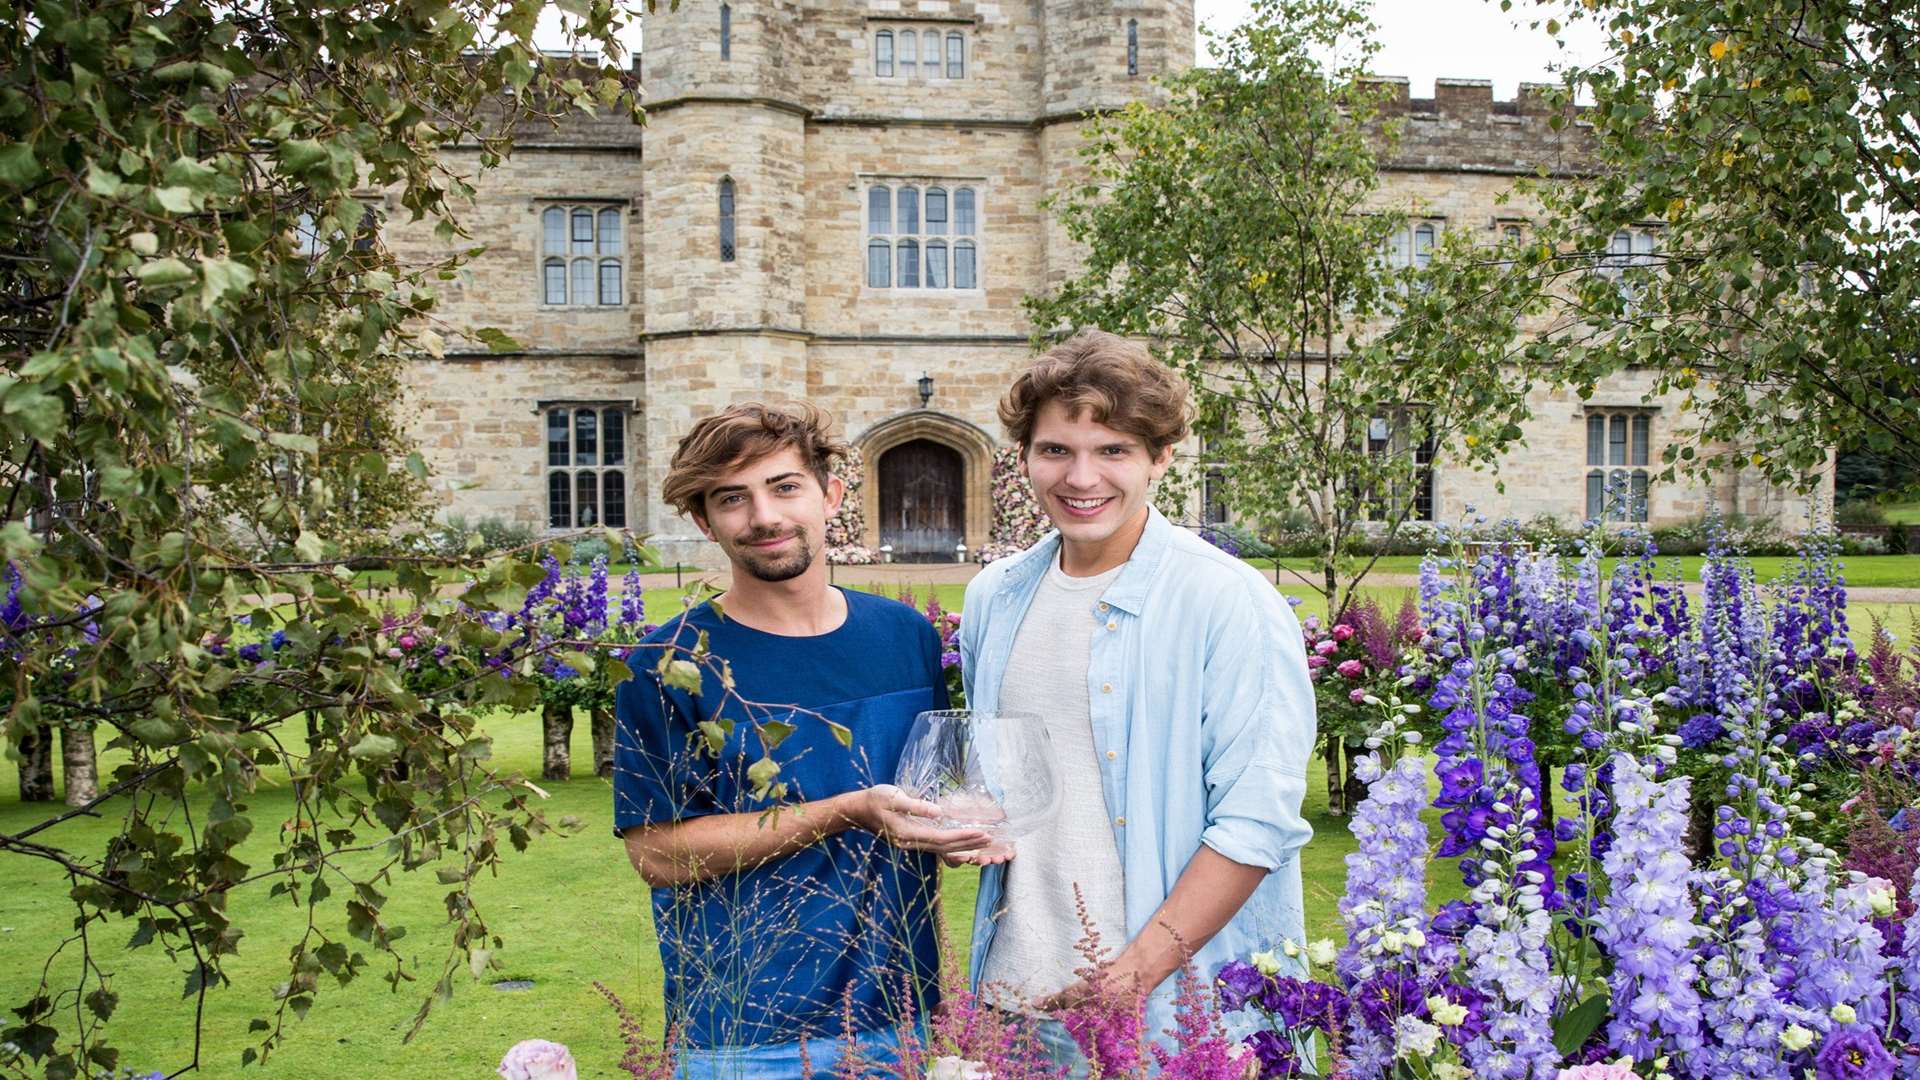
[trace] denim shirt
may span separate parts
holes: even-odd
[[[1105,801],[1124,872],[1124,907],[1128,941],[1140,935],[1202,844],[1230,860],[1270,871],[1244,906],[1194,957],[1195,968],[1208,983],[1223,963],[1305,938],[1299,852],[1313,833],[1300,814],[1316,732],[1315,704],[1301,632],[1286,600],[1254,569],[1186,532],[1149,507],[1149,521],[1127,565],[1086,613],[1097,624],[1087,677],[1092,731]],[[1062,542],[1053,532],[1030,550],[988,565],[969,583],[962,612],[960,646],[967,703],[973,710],[994,711],[1019,625]],[[971,950],[971,969],[976,991],[1001,907],[1005,866],[988,866],[981,871]],[[1176,978],[1171,976],[1148,999],[1147,1030],[1156,1036],[1172,1026]]]

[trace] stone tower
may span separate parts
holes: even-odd
[[[1164,96],[1152,84],[1153,78],[1182,72],[1194,64],[1196,27],[1193,0],[1043,0],[1044,47],[1039,90],[1040,151],[1049,195],[1084,182],[1086,174],[1079,157],[1085,115],[1115,111],[1138,99],[1159,100]],[[1055,285],[1079,268],[1081,252],[1067,238],[1055,215],[1046,215],[1046,286]]]
[[[675,11],[664,4],[646,18],[643,75],[648,95],[641,189],[646,225],[641,245],[646,373],[644,515],[636,521],[669,560],[694,553],[704,543],[695,527],[662,503],[659,494],[674,448],[695,419],[742,400],[803,398],[806,390],[804,211],[804,162],[808,109],[802,100],[798,32],[804,18],[799,0],[764,0],[735,4],[711,0],[682,0]],[[723,203],[731,203],[730,238],[723,217]]]

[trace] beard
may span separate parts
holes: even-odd
[[[736,539],[728,554],[739,567],[754,578],[766,582],[782,582],[799,576],[809,569],[814,561],[815,550],[806,531],[800,530],[792,534],[795,541],[792,550],[777,555],[760,555],[746,545],[780,538],[783,534],[775,532],[753,533]]]

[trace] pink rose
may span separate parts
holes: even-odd
[[[1350,701],[1356,704],[1364,703],[1367,693],[1364,689],[1356,688],[1350,691],[1349,697]]]
[[[1319,669],[1324,667],[1328,662],[1326,657],[1319,655],[1308,656],[1308,665],[1310,669]]]
[[[1358,679],[1363,673],[1363,666],[1361,661],[1357,659],[1349,659],[1342,662],[1337,666],[1336,671],[1344,677],[1351,679]]]
[[[1343,642],[1351,638],[1354,633],[1354,628],[1348,624],[1337,624],[1332,629],[1332,635],[1335,640]]]
[[[417,639],[411,634],[407,634],[401,636],[398,640],[398,644],[401,648],[410,650],[417,645]]]
[[[567,1046],[545,1040],[534,1039],[522,1041],[509,1050],[497,1069],[498,1075],[506,1080],[577,1080],[576,1066]]]
[[[1331,639],[1324,639],[1315,644],[1315,650],[1319,655],[1324,656],[1329,655],[1338,650],[1338,643]]]
[[[1557,1073],[1556,1080],[1638,1080],[1637,1075],[1629,1064],[1617,1063],[1596,1063],[1564,1068]]]
[[[402,650],[397,647],[391,647],[386,650],[386,655],[390,658],[398,659],[404,655]]]

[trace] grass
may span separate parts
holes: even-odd
[[[233,982],[208,996],[201,1069],[208,1077],[379,1075],[398,1078],[488,1075],[504,1050],[521,1038],[546,1037],[572,1045],[587,1077],[613,1076],[620,1051],[613,1015],[590,984],[602,979],[624,997],[651,1031],[660,1027],[660,969],[645,888],[611,834],[611,784],[590,776],[544,786],[550,822],[571,815],[585,824],[575,833],[538,838],[526,853],[507,852],[501,874],[478,883],[476,900],[506,942],[485,982],[456,975],[456,992],[410,1045],[400,1041],[447,954],[443,894],[429,872],[397,876],[388,886],[387,920],[410,928],[402,950],[419,980],[388,989],[377,961],[350,989],[324,986],[310,1012],[266,1066],[243,1073],[238,1062],[252,1017],[267,1015],[291,945],[305,923],[301,908],[269,898],[264,881],[231,895],[230,910],[247,935],[226,973]],[[192,1056],[192,999],[182,997],[184,967],[156,949],[125,950],[131,924],[95,926],[90,948],[111,974],[122,1003],[113,1028],[127,1066],[174,1071]],[[20,1003],[33,993],[44,965],[56,984],[74,970],[73,949],[49,962],[49,953],[72,932],[66,884],[54,863],[9,854],[0,899],[0,1008]],[[1338,937],[1345,856],[1356,847],[1342,820],[1327,816],[1324,771],[1315,761],[1304,810],[1317,835],[1301,857],[1309,935]],[[255,866],[267,865],[277,842],[275,824],[290,817],[292,799],[283,774],[272,770],[250,806],[258,826],[240,851]],[[494,718],[495,765],[504,771],[537,774],[540,752],[537,718],[530,714]],[[974,874],[949,870],[941,885],[952,941],[962,959],[970,933]],[[99,853],[114,829],[114,809],[101,819],[78,818],[37,837],[85,854]],[[61,808],[18,803],[15,767],[0,761],[0,832],[17,833]],[[1920,605],[1855,605],[1858,625],[1876,613],[1904,631]],[[648,616],[657,621],[680,607],[680,590],[648,589]],[[1450,865],[1432,873],[1434,902],[1461,895]],[[1282,592],[1303,598],[1302,615],[1322,610],[1318,596],[1304,586],[1285,586]],[[574,761],[591,761],[585,717],[575,727]],[[344,912],[323,908],[323,929],[344,939]],[[945,606],[958,607],[964,586],[943,584],[933,590]],[[501,993],[487,984],[507,978],[533,980],[531,990]],[[1394,604],[1407,590],[1376,587],[1365,591]]]
[[[325,983],[308,1015],[266,1065],[243,1074],[238,1062],[251,1017],[268,1015],[273,987],[283,979],[285,953],[305,923],[301,908],[269,898],[263,881],[231,895],[231,913],[247,934],[227,973],[233,984],[208,995],[202,1069],[205,1076],[370,1076],[421,1079],[488,1075],[505,1049],[522,1038],[550,1038],[573,1047],[584,1077],[613,1076],[620,1051],[613,1014],[590,984],[599,978],[624,997],[650,1031],[660,1028],[660,968],[645,889],[611,832],[611,784],[590,776],[541,786],[552,796],[544,808],[550,822],[572,814],[585,824],[574,834],[539,837],[525,853],[506,852],[502,874],[478,884],[477,900],[507,942],[485,983],[459,973],[452,1001],[440,1006],[411,1045],[400,1041],[446,954],[442,895],[430,871],[396,876],[388,887],[387,919],[410,928],[401,946],[420,979],[389,991],[378,962],[344,991]],[[181,996],[185,969],[155,948],[122,949],[133,926],[117,922],[93,930],[92,953],[111,973],[122,1002],[113,1027],[127,1066],[173,1071],[192,1054],[192,999]],[[59,868],[43,860],[7,855],[5,889],[0,891],[0,1005],[11,1006],[32,995],[49,951],[71,933],[71,911]],[[1315,767],[1305,810],[1318,838],[1301,857],[1307,914],[1313,936],[1337,936],[1345,857],[1355,846],[1343,822],[1325,814],[1324,770]],[[292,793],[272,770],[250,806],[258,827],[242,847],[242,858],[264,867],[276,843],[274,824],[291,816]],[[495,762],[501,769],[536,775],[540,751],[537,717],[529,714],[494,721]],[[962,960],[969,939],[975,874],[947,870],[942,889],[952,941]],[[18,832],[62,807],[17,802],[17,771],[9,764],[0,767],[0,831]],[[112,811],[103,819],[75,819],[38,838],[96,854],[114,830]],[[572,744],[575,762],[591,761],[584,716]],[[325,930],[344,938],[344,914],[336,907],[322,909]],[[498,992],[487,983],[506,978],[534,980],[530,991]],[[1446,868],[1438,898],[1460,895],[1457,880]],[[75,969],[70,950],[48,969],[57,978]]]
[[[1920,498],[1894,503],[1884,504],[1882,508],[1888,522],[1892,524],[1920,524]]]

